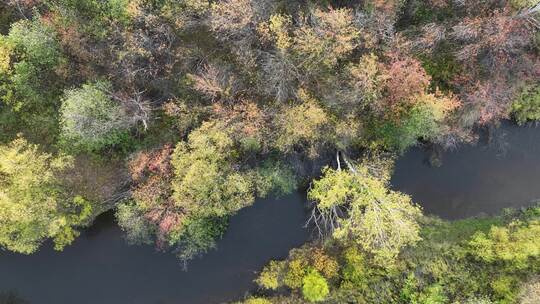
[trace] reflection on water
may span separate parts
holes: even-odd
[[[0,252],[0,290],[16,290],[20,293],[4,293],[0,298],[0,303],[27,303],[20,296],[34,304],[199,304],[221,303],[242,298],[246,292],[255,288],[253,281],[257,272],[271,259],[284,258],[291,248],[299,246],[308,240],[309,231],[303,228],[306,216],[305,195],[298,193],[281,199],[258,200],[254,206],[242,210],[232,218],[229,228],[215,250],[191,262],[187,272],[183,272],[178,260],[171,253],[159,253],[149,246],[128,246],[122,238],[122,232],[115,224],[111,213],[100,216],[94,225],[62,252],[54,252],[49,244],[33,255],[27,256],[5,252]],[[452,219],[499,211],[502,207],[516,207],[540,197],[540,129],[523,128],[507,125],[499,131],[507,135],[497,137],[489,143],[463,147],[459,151],[442,153],[442,165],[436,169],[427,164],[428,155],[420,149],[413,149],[398,160],[392,181],[393,187],[410,194],[423,206],[426,212]]]
[[[218,248],[191,262],[188,266],[188,271],[182,271],[182,267],[173,254],[156,252],[151,246],[129,246],[123,239],[123,234],[113,221],[112,214],[104,214],[97,219],[95,224],[62,252],[55,252],[49,244],[33,255],[27,256],[6,252],[0,252],[0,290],[17,289],[20,295],[34,304],[173,304],[184,303],[203,304],[220,303],[242,298],[246,292],[256,288],[253,282],[258,272],[269,260],[284,258],[290,249],[307,242],[309,231],[303,228],[305,221],[305,195],[297,193],[280,199],[259,200],[252,206],[244,209],[234,216],[224,237],[218,243]]]
[[[0,291],[0,304],[29,304],[31,303],[27,301],[19,296],[18,292],[14,290],[10,290],[8,291]]]
[[[442,153],[441,166],[435,168],[429,165],[428,154],[419,148],[412,149],[397,161],[395,171],[391,181],[394,188],[412,195],[414,200],[423,206],[426,213],[435,214],[448,219],[455,219],[484,214],[494,214],[505,208],[511,207],[515,208],[531,204],[540,197],[540,129],[532,127],[518,127],[506,122],[489,141],[482,141],[475,146],[464,146],[455,151]]]

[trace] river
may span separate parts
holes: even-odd
[[[173,303],[200,304],[220,303],[242,298],[246,292],[255,288],[253,281],[257,272],[271,259],[284,258],[290,249],[302,245],[309,237],[309,231],[303,228],[306,215],[304,194],[297,193],[278,199],[258,200],[253,206],[243,209],[233,218],[225,235],[218,243],[218,248],[191,262],[185,272],[172,254],[156,252],[151,246],[129,246],[123,239],[121,230],[115,225],[112,213],[101,215],[93,226],[82,233],[76,241],[62,252],[55,252],[49,243],[38,252],[29,256],[4,252],[0,253],[0,290],[11,290],[29,303],[38,304],[165,304]],[[426,152],[419,148],[412,149],[399,159],[391,182],[394,188],[412,195],[414,200],[422,205],[425,212],[449,219],[455,219],[486,213],[497,213],[501,208],[525,206],[540,196],[540,129],[517,127],[506,123],[491,143],[460,147],[458,151],[442,153],[442,166],[435,168],[428,165]]]
[[[412,149],[397,161],[395,169],[391,182],[394,188],[411,195],[415,201],[423,207],[425,213],[434,214],[446,219],[456,219],[485,214],[494,214],[500,212],[504,208],[517,208],[531,205],[534,200],[540,199],[540,128],[530,127],[521,127],[505,122],[492,136],[489,144],[482,140],[475,146],[466,145],[453,152],[446,152],[442,154],[442,166],[435,168],[428,165],[428,155],[418,148]]]

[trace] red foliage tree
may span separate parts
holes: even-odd
[[[166,248],[166,237],[170,231],[179,226],[183,217],[184,212],[175,205],[171,197],[172,191],[170,183],[173,173],[170,159],[173,149],[170,145],[165,145],[163,148],[148,152],[141,152],[130,162],[129,167],[134,184],[133,191],[133,198],[142,206],[145,211],[145,218],[154,225],[157,229],[156,247],[162,249]]]

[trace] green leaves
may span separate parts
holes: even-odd
[[[60,50],[60,46],[56,38],[56,34],[53,29],[42,23],[38,17],[36,17],[32,20],[22,20],[14,24],[10,30],[8,37],[9,42],[13,44],[17,53],[23,61],[31,62],[36,65],[40,65],[48,67],[52,67],[58,64],[62,57]]]
[[[232,139],[220,126],[213,123],[206,123],[197,130],[191,133],[187,143],[182,142],[177,145],[172,157],[172,163],[175,169],[175,177],[172,183],[176,205],[184,209],[189,213],[199,216],[225,216],[253,203],[254,197],[253,184],[247,175],[241,173],[233,168],[237,165]]]
[[[313,269],[308,275],[304,277],[303,281],[302,292],[304,298],[311,302],[318,302],[324,300],[329,293],[329,289],[328,284],[325,278],[320,275],[320,273]]]
[[[492,226],[488,233],[479,232],[474,235],[469,243],[472,255],[488,263],[503,262],[512,268],[521,269],[529,267],[531,258],[540,258],[540,245],[537,240],[540,230],[540,221],[532,221],[528,223],[524,223],[517,221],[505,227]]]
[[[5,146],[0,146],[0,245],[12,251],[28,254],[34,252],[46,238],[54,238],[55,248],[59,250],[71,242],[79,234],[71,228],[82,225],[91,215],[92,209],[91,204],[81,197],[70,199],[67,193],[58,180],[60,173],[71,165],[71,160],[64,156],[54,157],[49,154],[40,152],[37,146],[29,143],[21,137]]]
[[[170,244],[176,247],[175,251],[179,259],[185,262],[208,251],[209,250],[215,248],[217,239],[220,238],[226,229],[227,225],[227,217],[207,217],[205,218],[195,217],[186,219],[180,229],[172,232]]]
[[[511,111],[513,115],[519,124],[523,124],[528,121],[535,121],[540,120],[540,85],[524,87],[520,93],[514,101],[511,106]]]
[[[105,147],[117,145],[123,142],[128,135],[127,132],[131,124],[127,115],[118,102],[112,100],[109,94],[111,87],[110,83],[106,82],[97,82],[95,83],[84,84],[81,88],[68,90],[65,93],[60,111],[62,131],[61,137],[65,147],[76,150],[87,151],[99,151]]]
[[[56,32],[42,21],[38,15],[31,20],[22,20],[14,23],[6,36],[0,35],[0,102],[6,103],[6,107],[0,106],[1,111],[10,115],[11,119],[1,121],[9,133],[4,136],[10,139],[14,138],[16,133],[23,132],[27,138],[50,142],[54,137],[57,131],[56,108],[60,91],[58,87],[59,81],[56,71],[64,61],[60,46],[57,40]]]
[[[316,203],[317,210],[322,216],[324,226],[331,227],[332,237],[343,242],[355,244],[374,255],[376,260],[384,264],[395,259],[403,247],[414,244],[420,239],[419,234],[420,227],[416,220],[421,216],[421,209],[412,203],[410,197],[404,194],[387,189],[384,182],[371,176],[366,168],[360,167],[355,169],[356,172],[337,170],[327,168],[323,170],[323,176],[314,183],[307,196]]]
[[[257,167],[243,162],[243,147],[229,126],[219,121],[208,121],[190,133],[186,141],[178,142],[174,150],[169,146],[147,153],[139,153],[131,163],[130,167],[135,186],[133,190],[133,201],[124,203],[118,208],[117,217],[122,228],[127,231],[129,241],[137,243],[145,243],[154,238],[159,249],[173,248],[180,259],[186,261],[215,247],[215,242],[226,230],[228,218],[239,210],[252,204],[256,196],[263,197],[270,193],[279,194],[291,192],[295,187],[294,175],[280,162],[269,158]]]

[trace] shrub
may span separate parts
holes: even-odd
[[[263,270],[259,276],[256,280],[257,284],[265,288],[270,289],[276,289],[282,285],[280,276],[281,278],[286,267],[286,263],[278,261],[272,261],[266,266],[265,266]]]
[[[303,280],[302,293],[304,298],[311,302],[316,302],[324,300],[329,293],[329,289],[328,284],[326,280],[320,273],[315,270],[313,270],[306,275]]]
[[[243,302],[243,304],[271,304],[273,303],[269,300],[262,298],[250,298]]]
[[[66,147],[72,146],[78,150],[91,152],[100,150],[108,146],[118,145],[125,141],[128,137],[128,130],[131,124],[127,115],[120,105],[109,97],[108,93],[111,89],[111,83],[99,81],[98,82],[85,84],[80,88],[67,90],[63,99],[61,109],[62,139]]]
[[[511,109],[514,117],[519,124],[522,124],[530,120],[540,120],[540,85],[525,87],[514,101],[512,104]]]
[[[27,254],[33,253],[46,238],[53,238],[55,245],[55,249],[60,250],[66,245],[72,242],[78,234],[72,226],[82,226],[92,213],[92,208],[89,202],[80,197],[71,197],[60,181],[60,174],[73,165],[71,159],[65,156],[54,157],[50,154],[40,152],[39,146],[28,143],[24,138],[18,138],[7,145],[0,147],[0,246],[16,252]]]
[[[479,232],[474,235],[469,243],[471,252],[474,256],[488,263],[499,262],[504,262],[509,266],[516,269],[524,269],[530,266],[530,258],[536,258],[540,257],[540,245],[537,241],[537,236],[540,235],[540,222],[534,221],[525,224],[517,221],[511,223],[508,227],[504,227],[492,226],[488,234]]]

